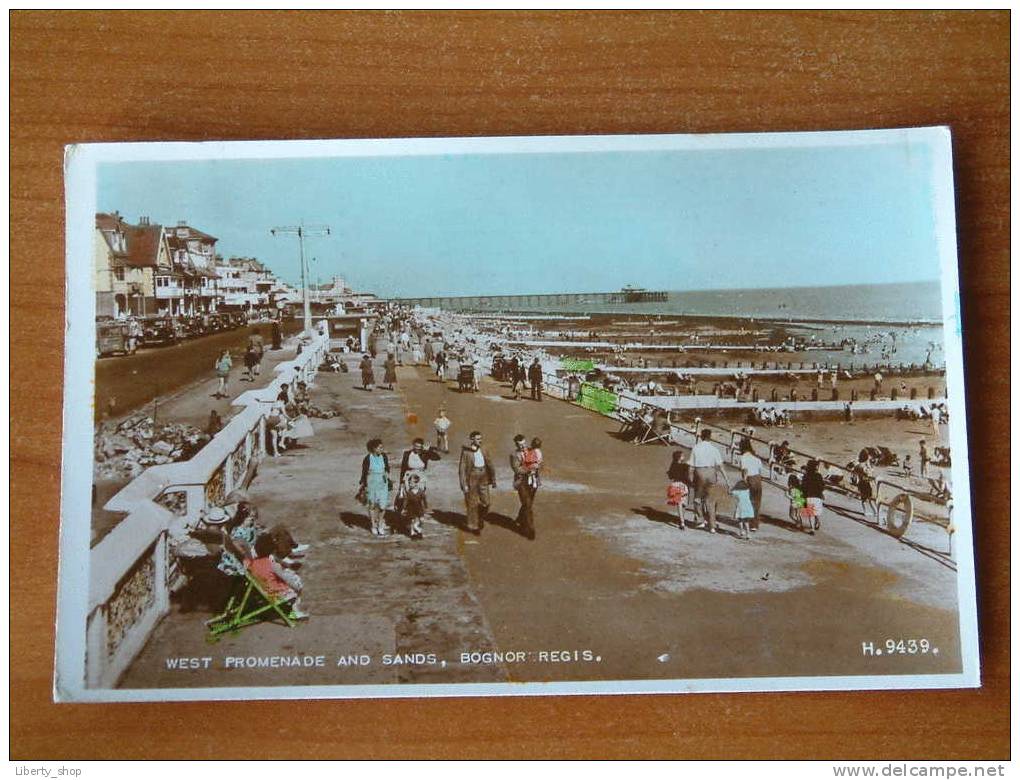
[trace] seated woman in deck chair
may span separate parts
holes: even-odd
[[[933,500],[939,503],[949,503],[952,499],[952,493],[941,469],[937,469],[935,478],[928,478],[928,482]]]
[[[262,535],[255,541],[255,558],[245,560],[244,564],[248,571],[259,583],[268,594],[279,602],[292,602],[292,616],[297,619],[306,619],[310,616],[301,609],[300,596],[303,585],[301,578],[295,573],[282,565],[274,556],[275,542],[269,535]]]

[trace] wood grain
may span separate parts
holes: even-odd
[[[1008,419],[1009,229],[1009,12],[242,12],[13,12],[11,20],[11,551],[11,758],[212,757],[657,757],[1002,758],[1009,752],[1009,445],[1001,424]],[[63,275],[62,147],[67,143],[89,141],[315,138],[851,129],[937,124],[951,125],[954,137],[972,453],[984,686],[975,691],[261,703],[53,705],[51,696],[60,463]],[[282,706],[300,727],[281,740],[269,725]]]

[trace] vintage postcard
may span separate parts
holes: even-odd
[[[980,684],[950,135],[945,127],[837,133],[83,145],[67,149],[67,320],[63,490],[55,697],[62,701],[421,696],[974,687]]]

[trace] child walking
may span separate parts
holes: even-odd
[[[423,538],[423,531],[422,524],[428,509],[425,487],[419,474],[411,472],[406,475],[402,503],[402,511],[409,524],[409,537],[416,540]]]
[[[452,424],[451,420],[447,416],[444,408],[440,408],[437,417],[434,422],[434,426],[436,433],[436,446],[445,453],[449,453],[449,449],[448,432]]]
[[[738,480],[731,491],[737,502],[735,517],[738,523],[739,529],[739,538],[745,540],[750,540],[750,533],[749,526],[750,522],[755,516],[754,508],[751,501],[750,488],[747,482],[743,480]]]
[[[219,382],[217,390],[213,397],[219,398],[223,398],[227,397],[227,382],[232,365],[232,360],[229,350],[223,350],[217,359],[215,365],[215,369]]]
[[[800,529],[803,530],[803,520],[802,511],[806,505],[806,500],[802,491],[799,477],[795,474],[790,474],[788,481],[789,516],[791,521],[795,522]]]
[[[678,450],[673,452],[672,462],[667,472],[669,483],[666,494],[666,504],[675,508],[679,530],[685,530],[684,507],[689,491],[686,481],[688,476],[687,464],[683,462],[683,453]]]

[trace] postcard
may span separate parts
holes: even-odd
[[[67,300],[63,472],[55,699],[82,702],[170,700],[950,688],[980,685],[950,133],[946,127],[821,133],[186,143],[84,144],[66,149]]]

